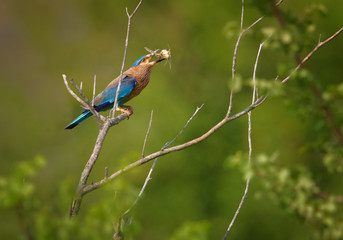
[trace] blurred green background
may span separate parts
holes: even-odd
[[[83,81],[83,87],[88,96],[92,95],[93,75],[97,75],[97,93],[119,74],[123,55],[127,23],[125,7],[132,11],[138,1],[85,0],[81,1],[2,0],[0,4],[0,97],[2,116],[0,120],[1,135],[0,142],[1,164],[0,173],[5,179],[13,172],[17,163],[40,156],[47,162],[30,180],[35,187],[34,198],[40,199],[35,211],[53,206],[49,211],[51,220],[65,217],[81,172],[92,151],[98,131],[96,121],[92,118],[70,132],[63,129],[81,110],[78,103],[68,94],[63,83],[62,73],[79,83]],[[145,0],[132,21],[126,68],[146,52],[144,48],[170,48],[172,53],[171,65],[159,64],[153,70],[149,85],[139,96],[130,102],[135,111],[134,115],[110,130],[90,179],[96,181],[103,177],[105,166],[112,172],[139,158],[151,112],[155,111],[145,154],[157,151],[177,134],[198,106],[204,103],[203,108],[180,137],[176,144],[198,137],[223,118],[228,106],[232,56],[237,35],[231,34],[235,29],[233,22],[239,25],[241,2],[220,0],[207,1],[183,0],[165,1]],[[206,231],[208,239],[221,239],[237,207],[244,189],[244,174],[237,168],[228,167],[229,156],[247,152],[247,118],[243,117],[222,128],[207,140],[186,150],[165,156],[158,161],[152,179],[134,212],[134,231],[137,239],[169,239],[173,234],[177,240],[177,230],[185,224],[200,223],[194,227]],[[304,106],[296,104],[299,91],[305,93],[309,85],[297,86],[292,78],[282,94],[271,95],[263,105],[253,111],[253,156],[264,154],[268,156],[277,153],[276,165],[296,166],[305,165],[324,192],[340,194],[342,176],[337,173],[330,175],[322,165],[321,157],[314,152],[304,150],[307,141],[316,139],[315,128],[316,116],[299,117],[298,110]],[[231,239],[312,239],[316,227],[296,216],[298,215],[264,195],[261,185],[253,178],[248,198],[230,236]],[[99,223],[112,225],[116,215],[126,210],[142,185],[151,164],[146,164],[123,176],[106,189],[99,189],[85,197],[80,214],[73,224],[83,226],[82,219],[99,217]],[[326,14],[315,18],[316,29],[307,38],[293,39],[313,47],[317,43],[319,34],[325,39],[342,26],[342,1],[285,1],[280,8],[294,19],[285,17],[286,22],[297,28],[295,17],[304,16],[309,5],[320,3],[326,5]],[[343,42],[340,36],[313,56],[306,66],[324,90],[333,88],[342,81],[343,69]],[[237,73],[243,80],[243,86],[234,97],[234,114],[251,103],[251,90],[247,83],[251,77],[259,43],[262,39],[257,30],[244,37],[238,52]],[[258,76],[271,82],[281,71],[283,63],[290,68],[295,66],[294,56],[278,48],[269,48],[261,53]],[[245,27],[264,14],[270,15],[255,29],[279,26],[268,1],[246,1]],[[0,239],[25,239],[17,210],[5,208],[1,209]],[[113,208],[104,210],[111,217],[91,213],[87,210],[104,202]],[[333,113],[341,121],[343,117],[338,107]],[[311,48],[302,47],[302,57]],[[60,191],[61,185],[68,186],[66,191]],[[76,233],[72,239],[83,239]],[[88,231],[92,231],[91,222]],[[126,198],[124,193],[132,197]]]

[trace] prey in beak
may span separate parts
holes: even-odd
[[[151,54],[146,55],[147,59],[149,59],[151,65],[154,65],[164,60],[169,60],[171,58],[171,54],[170,50],[168,50],[164,49],[159,52],[159,49],[153,51],[145,47],[145,49]],[[158,59],[154,61],[151,61],[151,59],[155,57]]]

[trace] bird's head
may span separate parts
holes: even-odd
[[[131,67],[131,68],[139,65],[144,65],[153,66],[158,63],[166,59],[167,58],[160,58],[154,61],[152,61],[152,59],[154,56],[154,54],[148,54],[146,55],[141,57],[136,61],[134,63]]]

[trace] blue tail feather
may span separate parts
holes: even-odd
[[[75,120],[65,127],[65,129],[71,129],[75,127],[80,124],[86,120],[91,116],[92,116],[92,113],[90,111],[86,110],[80,115],[80,116],[75,119]]]

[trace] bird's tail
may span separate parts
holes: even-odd
[[[84,110],[82,114],[78,117],[75,120],[65,127],[65,129],[71,129],[75,127],[83,122],[91,116],[92,116],[92,113],[90,111],[86,110]]]

